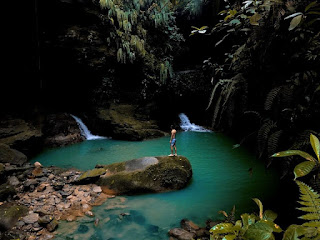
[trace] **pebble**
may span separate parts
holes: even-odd
[[[31,224],[37,222],[39,218],[39,214],[37,213],[32,213],[34,212],[30,213],[28,214],[30,215],[25,216],[23,219],[24,222],[28,224]]]

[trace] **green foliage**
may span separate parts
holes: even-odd
[[[309,161],[307,161],[298,164],[294,169],[294,171],[295,179],[306,175],[311,172],[314,168],[314,167],[319,166],[320,159],[319,158],[319,152],[320,147],[319,140],[315,135],[311,134],[310,135],[310,142],[315,153],[317,157],[318,161],[313,157],[309,154],[303,151],[299,150],[289,150],[276,153],[271,156],[274,157],[285,157],[298,155]]]
[[[298,237],[305,236],[301,239],[320,239],[320,197],[318,193],[317,193],[310,187],[304,183],[296,180],[295,181],[299,188],[300,192],[300,199],[299,203],[303,206],[297,209],[307,213],[299,217],[299,218],[307,221],[301,225],[290,225],[284,234],[283,240],[292,240],[299,239]]]
[[[298,12],[291,14],[283,19],[291,19],[291,21],[288,30],[290,31],[303,24],[307,27],[319,20],[319,18],[318,17],[314,17],[314,15],[320,15],[319,6],[320,4],[316,1],[312,2],[305,7],[304,12]]]
[[[116,49],[116,58],[119,63],[123,64],[132,63],[142,60],[146,72],[153,73],[160,70],[160,75],[159,77],[162,83],[172,74],[171,61],[174,48],[183,39],[182,35],[178,33],[178,29],[175,24],[175,17],[173,16],[177,3],[176,1],[159,0],[155,1],[149,0],[135,0],[131,1],[115,0],[100,0],[100,5],[106,16],[108,26],[107,30],[109,35],[107,39],[109,46]],[[156,48],[162,49],[159,52]]]
[[[241,215],[241,220],[239,220],[234,223],[226,222],[218,224],[211,228],[210,233],[210,240],[223,239],[244,239],[267,240],[275,239],[273,232],[277,233],[282,232],[282,229],[273,221],[277,218],[277,214],[270,210],[263,211],[263,204],[259,199],[255,198],[252,200],[258,205],[259,209],[259,215],[245,213]]]

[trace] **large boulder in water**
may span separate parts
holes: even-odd
[[[192,168],[190,162],[186,157],[182,156],[166,157],[168,156],[162,156],[158,157],[145,157],[124,162],[101,166],[106,172],[105,174],[100,176],[99,180],[96,183],[101,186],[104,191],[116,194],[135,194],[153,192],[163,192],[181,189],[187,186],[192,176]]]

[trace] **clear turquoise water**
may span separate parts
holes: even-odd
[[[202,227],[207,219],[223,219],[223,215],[217,214],[219,210],[229,211],[235,204],[238,215],[244,212],[252,212],[258,210],[251,198],[256,197],[264,201],[270,198],[275,194],[278,177],[272,170],[266,170],[262,162],[258,161],[243,148],[231,149],[235,142],[223,135],[215,133],[179,132],[177,136],[177,142],[178,154],[186,156],[191,162],[193,170],[193,177],[191,183],[184,189],[172,192],[156,194],[149,194],[134,196],[125,196],[125,199],[117,197],[108,201],[104,204],[93,209],[95,217],[85,217],[71,223],[59,223],[57,239],[122,239],[130,240],[139,239],[168,239],[167,232],[174,227],[178,227],[181,220],[186,217]],[[45,166],[74,167],[84,170],[91,169],[97,164],[108,164],[148,156],[158,156],[170,154],[169,137],[155,139],[139,142],[134,142],[110,140],[99,140],[87,141],[67,147],[45,151],[32,160],[41,162]],[[119,208],[109,210],[108,205],[117,204],[122,200]],[[100,219],[98,226],[93,225],[96,218]],[[120,213],[128,213],[131,215],[121,216]],[[252,175],[248,170],[252,168]]]

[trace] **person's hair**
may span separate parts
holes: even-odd
[[[174,125],[172,125],[171,124],[170,129],[174,129]]]

